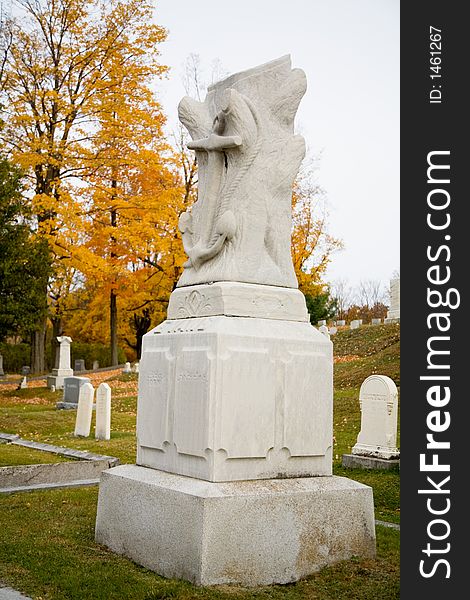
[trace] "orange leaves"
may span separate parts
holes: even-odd
[[[342,242],[327,233],[327,216],[324,199],[324,191],[314,183],[311,171],[299,174],[295,182],[292,199],[292,208],[293,224],[291,246],[292,258],[300,289],[306,294],[315,295],[322,291],[324,284],[323,277],[333,252],[342,248]]]

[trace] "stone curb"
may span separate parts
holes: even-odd
[[[73,487],[98,484],[101,472],[119,464],[119,459],[115,457],[97,454],[85,451],[66,448],[40,442],[25,440],[14,434],[0,433],[0,442],[8,443],[41,451],[49,452],[72,459],[73,462],[8,466],[0,468],[0,493],[6,493],[63,487]]]
[[[378,525],[386,527],[400,531],[400,524],[393,523],[380,520],[375,520],[376,525]]]
[[[0,494],[2,493],[6,494],[11,493],[56,489],[73,488],[90,486],[99,484],[100,480],[98,479],[84,479],[82,480],[72,480],[68,482],[44,483],[25,486],[15,486],[0,488]]]

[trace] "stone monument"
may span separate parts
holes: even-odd
[[[78,405],[80,388],[87,383],[92,383],[88,377],[71,376],[73,377],[64,377],[63,388],[63,400],[56,403],[56,408],[61,409],[76,409]]]
[[[88,437],[90,433],[92,417],[93,405],[94,389],[91,383],[86,383],[80,387],[78,404],[74,434],[75,436]]]
[[[389,469],[397,465],[400,454],[397,445],[398,397],[398,392],[395,384],[391,378],[383,375],[372,375],[365,380],[361,386],[359,399],[361,411],[361,429],[355,445],[352,449],[352,454],[343,456],[343,466],[350,467],[358,467],[380,469]]]
[[[101,383],[98,387],[96,393],[96,415],[95,438],[101,440],[110,440],[111,410],[111,387],[106,383]]]
[[[399,322],[400,318],[400,277],[396,277],[390,280],[390,307],[387,313],[387,317],[384,321],[384,323],[388,323]]]
[[[47,376],[47,387],[50,388],[53,384],[56,390],[59,389],[63,389],[64,385],[64,378],[69,377],[74,375],[73,370],[71,367],[70,350],[71,338],[66,336],[59,336],[57,339],[60,345],[59,350],[58,363],[52,371],[52,374]]]
[[[292,582],[334,562],[356,555],[370,557],[375,555],[375,523],[371,488],[345,478],[332,476],[332,342],[310,324],[304,297],[298,288],[290,253],[292,185],[305,151],[304,138],[294,134],[294,117],[307,85],[304,72],[292,68],[289,56],[231,76],[209,87],[204,103],[186,98],[179,104],[179,116],[193,138],[188,147],[196,151],[199,169],[199,198],[190,211],[182,214],[179,223],[188,260],[168,306],[168,319],[144,336],[140,365],[137,419],[137,465],[124,465],[103,472],[100,485],[95,540],[162,575],[186,579],[201,585],[232,583],[251,585]]]

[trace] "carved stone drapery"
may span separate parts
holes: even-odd
[[[232,76],[211,86],[203,103],[185,97],[179,104],[179,117],[190,133],[193,141],[187,147],[196,151],[199,171],[198,199],[191,211],[183,213],[179,219],[185,250],[189,258],[178,283],[178,287],[218,281],[235,281],[296,288],[297,282],[292,263],[290,248],[291,232],[291,207],[292,185],[305,152],[304,139],[299,135],[294,135],[293,122],[299,103],[306,90],[305,72],[292,68],[289,55],[269,63]]]

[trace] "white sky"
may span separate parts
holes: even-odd
[[[379,279],[386,287],[394,271],[399,270],[399,0],[236,0],[232,2],[219,2],[215,0],[157,0],[157,22],[169,30],[168,40],[161,46],[162,63],[171,67],[170,78],[159,86],[159,96],[171,127],[175,127],[178,101],[185,95],[182,79],[186,58],[192,53],[198,54],[208,74],[214,59],[219,59],[226,72],[234,73],[291,53],[293,67],[301,68],[307,73],[308,88],[298,111],[297,128],[305,138],[311,157],[321,156],[317,181],[326,190],[329,212],[329,233],[344,240],[345,249],[334,256],[327,275],[328,280],[346,279],[354,286],[361,280]]]

